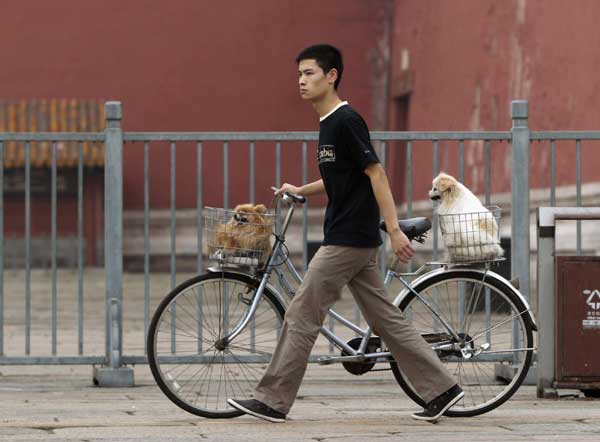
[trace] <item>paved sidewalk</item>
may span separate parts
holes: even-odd
[[[225,420],[212,420],[196,417],[177,408],[157,389],[146,365],[136,367],[136,387],[127,389],[103,389],[92,386],[91,367],[0,367],[0,441],[142,441],[147,442],[170,441],[262,441],[378,441],[470,441],[600,441],[600,400],[583,399],[537,400],[534,387],[523,387],[512,400],[495,411],[476,418],[446,419],[435,425],[413,420],[409,415],[416,408],[396,384],[390,372],[371,373],[360,377],[350,376],[339,366],[321,367],[311,365],[297,401],[292,410],[289,421],[283,424],[272,424],[248,417]]]

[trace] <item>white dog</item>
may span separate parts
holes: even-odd
[[[498,225],[491,212],[481,204],[480,200],[467,188],[453,177],[441,172],[433,181],[433,186],[429,193],[431,201],[440,201],[437,209],[444,238],[448,250],[455,260],[462,261],[484,259],[492,259],[503,256],[503,251],[498,242]]]

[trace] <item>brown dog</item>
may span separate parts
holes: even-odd
[[[235,207],[233,215],[229,221],[218,225],[214,233],[214,240],[210,246],[211,251],[219,250],[223,250],[228,253],[239,253],[251,257],[260,259],[270,248],[270,236],[272,232],[272,218],[267,215],[267,208],[263,205],[242,204]]]

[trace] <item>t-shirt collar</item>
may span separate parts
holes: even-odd
[[[320,117],[320,122],[324,121],[327,118],[335,112],[336,110],[345,105],[349,105],[347,101],[343,101],[336,106],[328,113],[322,117]]]

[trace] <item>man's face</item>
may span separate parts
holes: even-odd
[[[318,99],[327,93],[328,90],[332,87],[337,75],[336,71],[332,70],[326,75],[323,70],[313,58],[299,61],[298,67],[299,85],[299,90],[301,98],[311,101]]]

